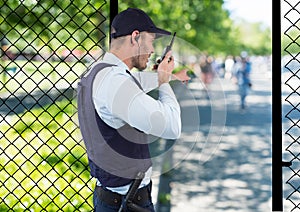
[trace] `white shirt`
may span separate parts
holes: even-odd
[[[148,134],[167,139],[175,139],[179,137],[181,132],[181,125],[180,108],[175,95],[169,83],[164,83],[159,86],[159,99],[157,100],[146,94],[148,92],[158,87],[158,80],[157,73],[153,72],[133,72],[132,74],[140,83],[143,89],[142,91],[134,81],[132,77],[125,71],[129,69],[125,63],[124,63],[112,53],[105,53],[103,60],[101,62],[117,65],[116,66],[108,67],[99,72],[96,76],[93,85],[93,98],[96,110],[98,114],[105,123],[114,128],[117,129],[127,123],[131,126],[136,128]],[[146,172],[146,176],[142,182],[141,187],[149,183],[152,170],[152,167]],[[125,189],[111,188],[107,188],[116,192],[124,194],[128,191],[129,185]]]

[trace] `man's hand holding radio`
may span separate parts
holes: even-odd
[[[158,80],[159,86],[164,83],[168,83],[171,80],[172,76],[172,72],[174,68],[174,60],[172,55],[172,51],[169,51],[164,58],[159,64],[157,70],[158,76]]]

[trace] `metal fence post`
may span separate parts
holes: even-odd
[[[280,33],[281,29],[280,25],[281,21],[280,10],[280,1],[272,0],[272,11],[273,9],[272,18],[272,46],[273,50],[272,59],[272,81],[273,79],[272,88],[272,150],[272,211],[283,211],[283,204],[282,199],[283,195],[282,190],[282,125],[273,120],[282,120],[281,99],[281,63],[280,65],[281,57],[281,51],[280,53],[281,45],[281,38]]]
[[[112,21],[114,18],[118,13],[118,0],[110,0],[110,33],[111,31],[111,25]],[[109,37],[109,41],[111,38],[112,37]]]

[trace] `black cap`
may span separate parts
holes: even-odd
[[[150,17],[143,11],[139,9],[133,8],[128,8],[128,9],[121,12],[113,19],[111,37],[115,38],[128,35],[132,33],[135,29],[141,32],[146,31],[151,33],[155,33],[157,38],[158,37],[164,35],[170,35],[171,33],[165,30],[156,27]]]

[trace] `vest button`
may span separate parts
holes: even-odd
[[[142,199],[140,195],[138,195],[137,200],[140,201]]]
[[[114,199],[114,203],[118,203],[118,200],[116,199]]]

